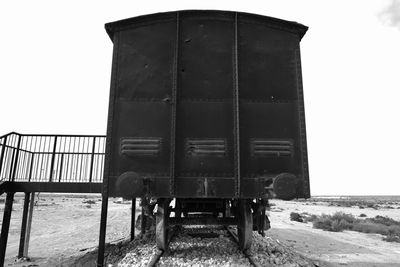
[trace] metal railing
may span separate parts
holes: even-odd
[[[58,182],[87,183],[91,182],[98,183],[102,183],[106,137],[100,135],[96,136],[92,135],[47,135],[21,134],[13,132],[0,137],[0,182],[8,181],[21,182]]]

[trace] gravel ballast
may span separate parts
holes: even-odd
[[[251,266],[248,260],[238,248],[237,244],[229,237],[226,231],[217,228],[193,227],[191,228],[183,228],[172,241],[169,246],[170,250],[162,256],[159,262],[159,266]],[[196,235],[204,234],[215,234],[216,237],[196,237]]]
[[[197,227],[190,227],[186,226],[177,230],[169,245],[169,250],[164,253],[156,266],[186,266],[190,267],[201,266],[252,266],[242,251],[238,250],[238,245],[228,233],[228,232],[220,227],[205,226]],[[290,248],[281,244],[278,240],[268,237],[263,237],[254,231],[252,247],[248,252],[253,260],[260,266],[311,267],[317,266],[313,261],[301,255]],[[143,236],[139,237],[133,241],[125,241],[107,246],[105,255],[107,264],[106,266],[118,266],[122,267],[131,266],[147,266],[153,257],[158,251],[156,244],[154,231],[150,231]],[[90,259],[97,255],[95,250],[75,259],[72,265],[79,266],[83,263],[88,263],[92,261]],[[86,266],[96,266],[94,265],[83,265]]]

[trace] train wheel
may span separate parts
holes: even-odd
[[[167,226],[168,228],[168,223],[169,211],[168,213],[169,205],[169,201],[166,199],[159,199],[158,202],[158,206],[156,216],[156,239],[157,247],[162,250],[165,251],[167,248],[168,231]]]
[[[244,251],[250,248],[251,246],[252,239],[253,223],[252,214],[250,204],[251,203],[247,200],[239,200],[238,207],[238,233],[239,243],[240,249]]]

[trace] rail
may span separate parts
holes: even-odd
[[[106,137],[101,135],[53,135],[21,134],[14,132],[0,136],[0,184],[4,182],[28,182],[79,183],[101,183],[103,176]]]

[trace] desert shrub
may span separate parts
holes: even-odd
[[[87,200],[83,200],[83,202],[81,203],[88,204],[95,204],[97,203],[93,200],[89,200],[91,199]]]
[[[339,232],[345,230],[351,230],[364,233],[374,233],[384,235],[383,240],[390,242],[400,242],[400,222],[392,219],[388,217],[380,216],[379,215],[373,218],[361,219],[356,219],[353,215],[340,212],[330,215],[323,214],[320,216],[307,214],[302,216],[304,221],[307,222],[311,221],[313,224],[313,228],[321,229],[326,231]],[[360,214],[360,217],[366,217],[366,214]]]
[[[352,214],[348,214],[341,212],[337,212],[331,216],[331,219],[334,220],[339,221],[343,220],[349,223],[353,223],[357,221],[357,220]]]
[[[361,217],[367,217],[367,215],[363,213],[362,213],[358,216]]]
[[[366,222],[360,222],[354,225],[353,226],[353,230],[356,231],[364,233],[375,233],[385,235],[388,233],[388,227],[384,225],[376,223]]]
[[[313,222],[313,228],[315,228],[330,231],[332,228],[332,220],[331,220],[329,215],[324,215],[324,214],[319,217],[316,218]]]
[[[388,235],[395,235],[400,237],[400,226],[396,225],[391,225],[393,226],[389,226],[388,231]]]
[[[312,222],[318,219],[318,216],[314,214],[311,215],[309,214],[305,215],[302,215],[304,223],[305,222]]]
[[[392,235],[388,235],[384,237],[383,236],[383,240],[389,242],[396,242],[400,243],[400,236]]]
[[[303,218],[302,217],[299,213],[293,212],[291,212],[290,215],[290,220],[292,221],[303,222]]]
[[[400,226],[396,225],[393,225],[388,227],[387,235],[382,239],[388,242],[399,242],[400,244]]]
[[[343,219],[339,220],[333,220],[331,226],[331,230],[329,231],[337,232],[344,231],[342,230],[347,230],[351,229],[352,225],[352,224]]]
[[[387,226],[396,225],[400,226],[400,221],[397,221],[393,219],[386,216],[382,216],[378,215],[373,218],[366,219],[369,221],[373,223],[382,224]]]
[[[345,230],[351,230],[353,225],[357,220],[353,215],[340,212],[338,212],[332,215],[326,215],[324,214],[317,218],[313,220],[313,227],[319,229],[321,229],[329,231],[337,232]]]

